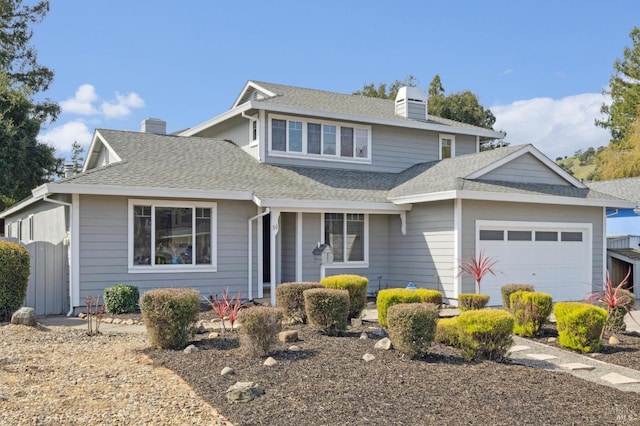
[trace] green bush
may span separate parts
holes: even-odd
[[[605,309],[589,304],[577,302],[559,302],[554,305],[553,311],[556,318],[558,334],[558,342],[561,346],[576,350],[584,353],[595,352],[601,348],[602,344],[602,334],[607,318],[607,313]]]
[[[510,295],[518,291],[527,291],[534,292],[534,286],[529,284],[509,284],[501,287],[501,292],[503,308],[510,311]]]
[[[19,244],[6,241],[0,241],[0,322],[4,322],[10,320],[12,314],[21,307],[24,302],[26,295],[30,270],[30,256],[28,250]]]
[[[138,307],[138,302],[140,297],[138,288],[136,286],[120,284],[115,285],[104,289],[104,301],[106,312],[113,314],[131,313],[137,311]]]
[[[349,318],[356,318],[360,316],[367,302],[367,294],[368,278],[356,275],[350,275],[344,274],[342,275],[338,275],[326,277],[321,280],[321,284],[326,288],[332,289],[345,290],[349,291]]]
[[[307,321],[303,293],[306,290],[314,288],[322,288],[321,284],[317,282],[291,282],[281,284],[276,287],[276,305],[283,310],[283,314],[286,318],[295,322],[306,323]]]
[[[461,313],[457,319],[457,331],[458,345],[462,349],[463,357],[468,360],[483,358],[499,361],[505,359],[509,349],[513,343],[512,333],[514,321],[513,316],[507,311],[500,309],[483,309],[481,310],[471,310]]]
[[[485,294],[460,294],[458,297],[458,307],[460,310],[462,312],[470,310],[478,310],[484,308],[487,304],[489,300],[490,296]]]
[[[196,329],[195,325],[200,311],[200,295],[198,290],[178,288],[168,288],[151,290],[143,294],[140,300],[140,306],[151,346],[160,349],[180,349],[185,347],[195,334]]]
[[[339,334],[346,330],[349,311],[349,294],[347,290],[342,290],[322,288],[317,288],[303,291],[306,313],[309,324],[324,334],[333,335]]]
[[[266,307],[253,307],[239,311],[238,320],[240,326],[238,330],[239,335],[240,347],[246,355],[253,357],[260,357],[268,354],[277,341],[277,335],[281,329],[281,325],[283,312],[280,308]]]
[[[391,306],[387,312],[389,336],[395,348],[407,355],[411,357],[420,357],[426,355],[430,346],[433,341],[435,336],[436,326],[439,316],[439,308],[435,304],[419,303],[410,303],[406,304],[402,303]]]
[[[378,321],[381,326],[387,326],[387,311],[390,306],[401,303],[432,303],[438,306],[442,305],[442,295],[439,291],[421,288],[415,290],[402,288],[395,288],[391,289],[386,289],[382,290],[378,293],[376,301],[378,316]]]
[[[528,291],[518,291],[511,294],[510,299],[510,310],[514,317],[514,333],[524,337],[532,337],[537,335],[542,327],[546,322],[552,309],[552,296],[548,294]]]
[[[459,345],[458,340],[457,317],[450,318],[442,318],[438,320],[436,327],[435,341],[449,346],[458,347]]]

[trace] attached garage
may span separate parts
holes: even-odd
[[[588,223],[507,222],[503,221],[476,221],[476,251],[498,261],[495,266],[496,276],[489,274],[484,277],[481,284],[481,293],[490,295],[489,305],[502,305],[500,289],[504,284],[533,284],[536,291],[550,293],[554,301],[566,301],[579,299],[592,291],[592,225]]]

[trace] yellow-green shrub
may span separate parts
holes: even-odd
[[[426,355],[430,346],[434,339],[436,326],[439,316],[439,308],[435,304],[419,303],[401,303],[389,307],[387,314],[389,336],[395,348],[411,357],[418,357]]]
[[[510,311],[510,295],[518,291],[527,291],[534,292],[534,286],[529,284],[508,284],[501,287],[501,292],[503,308]]]
[[[247,355],[253,357],[260,357],[268,354],[277,341],[277,335],[281,329],[282,316],[283,312],[278,308],[258,306],[240,310],[238,317],[238,322],[240,326],[238,330],[240,346],[243,352]]]
[[[19,244],[6,241],[0,241],[0,322],[8,321],[13,313],[21,307],[25,299],[26,295],[30,270],[30,255],[27,249]]]
[[[449,346],[458,347],[458,332],[457,317],[452,317],[450,318],[442,318],[438,320],[436,327],[435,341]]]
[[[381,326],[387,326],[387,311],[390,306],[401,303],[432,303],[438,306],[442,305],[442,295],[439,291],[421,288],[415,290],[400,288],[395,288],[391,289],[385,289],[380,291],[377,296],[376,303],[378,315],[378,321]]]
[[[598,351],[602,345],[602,331],[606,323],[607,317],[607,313],[605,309],[589,304],[577,302],[559,302],[554,305],[553,311],[556,318],[558,334],[558,343],[562,346],[585,353]]]
[[[470,360],[480,358],[484,358],[492,360],[503,360],[506,356],[509,349],[513,345],[512,333],[514,321],[513,316],[507,311],[500,309],[483,309],[481,310],[471,310],[463,312],[457,318],[458,343],[465,359]]]
[[[532,337],[538,334],[541,328],[546,322],[552,309],[552,296],[548,294],[528,291],[516,291],[510,295],[510,310],[514,317],[514,333],[524,337]]]
[[[365,277],[354,275],[343,274],[341,275],[336,275],[323,278],[320,283],[326,288],[332,289],[345,290],[349,291],[349,318],[356,318],[360,316],[366,304],[367,298],[367,293],[368,279]]]
[[[160,349],[180,349],[185,347],[195,334],[196,329],[195,325],[200,311],[200,295],[197,290],[180,288],[169,288],[165,289],[156,289],[144,293],[140,300],[140,306],[151,346]]]
[[[458,308],[463,312],[469,310],[477,310],[481,309],[485,307],[489,300],[490,296],[485,294],[460,294],[458,297]]]
[[[283,310],[283,313],[285,317],[296,322],[306,323],[306,317],[303,293],[306,290],[314,288],[322,288],[321,284],[317,282],[291,282],[281,284],[276,287],[276,305]]]
[[[310,325],[325,334],[332,335],[339,334],[346,330],[349,310],[349,294],[347,290],[342,290],[323,288],[316,288],[303,291],[307,318]]]

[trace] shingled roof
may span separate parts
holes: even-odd
[[[599,192],[609,194],[618,198],[625,199],[631,201],[640,202],[640,177],[635,177],[631,178],[626,178],[611,180],[590,182],[587,186]]]

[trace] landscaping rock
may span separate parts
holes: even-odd
[[[619,339],[614,335],[613,335],[609,337],[608,342],[611,345],[619,345],[620,343]]]
[[[196,346],[192,344],[192,345],[187,346],[183,351],[184,353],[189,354],[194,353],[199,351],[199,350]]]
[[[293,345],[288,348],[288,350],[291,352],[296,352],[301,351],[301,347],[296,345]]]
[[[79,313],[78,316],[78,318],[83,319],[84,319],[88,316],[84,313]]]
[[[11,318],[11,324],[23,325],[30,326],[36,326],[37,322],[35,316],[35,310],[30,307],[22,307],[15,312],[14,312]]]
[[[134,325],[135,323],[136,322],[132,319],[127,319],[129,320],[123,321],[123,324],[128,325]]]
[[[382,337],[386,336],[386,331],[381,327],[375,327],[372,332],[375,336]]]
[[[351,326],[354,327],[361,327],[362,325],[362,319],[360,318],[352,318],[351,321]]]
[[[376,349],[386,350],[390,350],[392,347],[392,343],[390,339],[385,337],[377,342],[376,343],[374,347]]]
[[[298,331],[296,330],[284,330],[286,331],[282,331],[278,334],[278,338],[280,342],[284,343],[288,343],[297,341],[299,337],[298,335]]]
[[[222,376],[226,376],[235,374],[235,370],[229,367],[224,367],[221,371],[220,375]]]
[[[373,354],[367,353],[365,353],[362,358],[365,362],[369,362],[375,360],[376,358]]]
[[[263,365],[269,367],[271,367],[277,365],[278,363],[274,358],[270,357],[269,357],[264,361]]]
[[[253,382],[237,382],[231,386],[227,389],[226,394],[227,400],[231,403],[243,403],[251,401],[257,397],[263,395],[264,391],[257,383]]]
[[[212,332],[208,334],[208,338],[210,338],[210,339],[219,337],[219,333],[217,332]]]
[[[557,338],[555,337],[549,337],[547,340],[548,343],[553,343],[557,341]]]
[[[118,318],[114,318],[112,323],[115,324],[120,324],[122,323],[122,319]]]
[[[361,333],[359,338],[362,340],[364,340],[368,339],[368,335],[367,334],[363,332],[364,333]]]
[[[102,319],[102,322],[107,324],[111,324],[112,323],[114,319],[110,317],[109,317]]]

